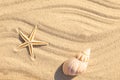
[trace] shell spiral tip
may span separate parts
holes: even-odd
[[[89,48],[84,51],[83,52],[87,55],[89,56],[91,52],[91,49]]]

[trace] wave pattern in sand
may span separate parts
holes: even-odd
[[[120,44],[120,26],[119,28],[120,22],[120,5],[119,0],[115,2],[114,0],[100,0],[102,1],[94,0],[68,0],[70,1],[64,0],[9,0],[5,0],[7,1],[0,0],[0,52],[0,57],[1,55],[0,62],[1,63],[0,70],[0,80],[6,79],[10,79],[14,80],[18,79],[23,80],[80,80],[78,79],[85,80],[119,80],[120,70],[119,65],[120,67],[120,56],[119,52],[120,52],[119,48]],[[68,76],[63,75],[61,68],[62,63],[67,59],[73,56],[80,51],[84,50],[84,49],[88,48],[89,46],[92,50],[90,62],[88,69],[86,73],[73,78]],[[47,42],[50,44],[47,46],[39,47],[34,47],[34,52],[36,56],[36,61],[32,62],[29,57],[29,54],[26,48],[21,49],[15,52],[16,46],[22,43],[19,37],[17,30],[21,30],[28,36],[31,31],[35,25],[38,25],[38,29],[35,38],[37,40],[42,40]]]

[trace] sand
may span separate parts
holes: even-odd
[[[0,0],[0,80],[120,80],[120,0]],[[61,67],[64,61],[72,57],[78,53],[87,48],[91,48],[91,54],[90,58],[89,65],[86,72],[82,74],[75,77],[65,76],[62,71]],[[50,44],[46,46],[35,46],[33,51],[36,56],[35,61],[31,61],[29,53],[26,48],[19,49],[15,50],[17,46],[22,43],[19,35],[18,30],[21,30],[24,34],[29,35],[32,30],[35,26],[35,25],[39,25],[35,36],[35,40],[40,40],[45,41]]]

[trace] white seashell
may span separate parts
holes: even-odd
[[[72,58],[64,62],[63,67],[62,68],[65,75],[71,75],[72,76],[77,75],[81,73],[86,71],[88,64],[88,62],[90,54],[90,49],[86,49],[86,50],[77,55],[75,58]]]

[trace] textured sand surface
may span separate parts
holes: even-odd
[[[0,0],[0,80],[120,80],[120,0]],[[84,74],[74,77],[65,76],[62,72],[61,67],[62,63],[66,60],[73,57],[76,53],[90,47],[92,51],[90,58],[89,65],[87,70]],[[31,61],[28,50],[26,48],[20,49],[17,51],[15,50],[18,45],[22,43],[19,37],[17,30],[20,30],[28,36],[36,24],[38,25],[38,29],[35,35],[35,40],[42,40],[51,43],[47,46],[39,47],[41,46],[34,47],[33,51],[36,56],[35,61]]]

